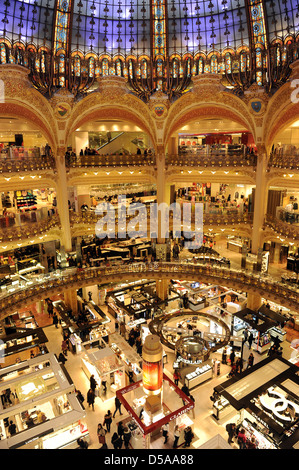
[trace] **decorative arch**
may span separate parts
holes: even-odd
[[[277,108],[275,109],[273,105],[269,109],[269,116],[273,117],[269,124],[269,131],[266,137],[265,142],[268,149],[272,147],[276,136],[282,131],[288,127],[294,122],[298,120],[299,112],[299,103],[293,103],[286,108],[277,112]],[[296,89],[292,89],[288,91],[290,95]],[[274,109],[276,116],[271,115],[271,108],[273,113]],[[270,124],[275,123],[272,125]]]
[[[8,101],[4,103],[0,103],[0,115],[4,117],[15,117],[28,120],[38,127],[38,128],[44,135],[47,139],[49,144],[54,151],[57,145],[55,137],[51,132],[49,124],[42,119],[34,110],[30,109],[24,105],[19,104]]]
[[[73,108],[66,131],[66,139],[79,127],[88,122],[101,119],[104,120],[115,118],[121,120],[125,120],[137,125],[141,129],[148,134],[152,141],[154,147],[156,146],[155,127],[149,115],[148,107],[137,98],[130,95],[123,94],[125,96],[113,95],[115,101],[107,103],[100,94],[96,97],[95,94],[89,96],[84,99]]]
[[[196,103],[192,106],[183,106],[184,99],[182,100],[181,106],[174,107],[170,116],[165,125],[165,129],[169,129],[168,130],[165,136],[165,144],[167,144],[172,134],[187,123],[193,121],[194,119],[207,118],[220,118],[229,119],[236,122],[251,132],[255,139],[255,132],[253,123],[248,122],[244,117],[245,111],[242,117],[238,112],[224,105],[211,102],[201,103]],[[233,98],[231,95],[231,104],[233,107]]]

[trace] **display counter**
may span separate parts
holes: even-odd
[[[234,408],[238,421],[242,420],[241,426],[246,430],[248,437],[255,435],[259,449],[289,449],[297,447],[299,440],[299,399],[298,368],[280,356],[271,356],[257,363],[252,367],[214,388],[214,392],[217,396],[216,400],[224,401],[226,407],[228,402]]]
[[[242,246],[243,246],[242,242],[233,241],[229,240],[231,241],[227,241],[227,249],[238,253],[242,253]]]
[[[206,307],[207,305],[206,298],[200,295],[193,295],[193,297],[189,297],[189,308],[194,311],[197,311],[202,309]]]
[[[0,386],[2,406],[0,412],[0,422],[1,432],[0,449],[32,448],[61,448],[62,444],[66,446],[75,444],[72,433],[64,441],[58,440],[51,441],[55,434],[59,434],[81,423],[80,437],[88,437],[88,430],[83,422],[85,413],[75,394],[75,387],[65,368],[59,364],[54,354],[47,354],[1,369],[0,374]],[[7,430],[6,423],[11,419],[16,425],[16,434],[10,436]],[[6,395],[9,389],[11,395]]]
[[[272,338],[276,338],[277,337],[282,343],[286,338],[286,331],[285,331],[278,327],[274,327],[269,330],[269,334],[270,334]]]
[[[213,403],[213,415],[218,421],[223,420],[231,414],[234,410],[227,399],[221,396]]]
[[[213,377],[213,370],[210,364],[204,364],[201,366],[196,368],[195,371],[190,373],[185,376],[184,382],[190,390],[196,387],[207,380]]]
[[[127,342],[124,338],[117,333],[109,334],[109,344],[111,348],[118,357],[122,359],[125,364],[125,368],[128,373],[129,371],[130,364],[133,372],[133,381],[136,382],[142,379],[142,359],[137,353]]]
[[[104,402],[115,396],[115,392],[125,386],[125,376],[124,363],[114,352],[111,348],[107,347],[102,349],[97,349],[97,348],[85,350],[81,356],[81,365],[83,370],[88,378],[93,374],[97,384],[96,395],[99,395]],[[106,392],[103,383],[107,387]]]

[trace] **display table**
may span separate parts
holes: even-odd
[[[109,344],[111,348],[118,357],[120,357],[125,364],[126,371],[130,370],[129,369],[129,365],[131,364],[133,373],[133,377],[134,383],[142,379],[141,357],[137,353],[127,342],[124,338],[117,333],[109,334]]]
[[[283,329],[276,327],[274,327],[270,329],[269,332],[272,338],[278,337],[278,338],[282,343],[285,339],[286,341],[286,331],[282,330]]]
[[[184,382],[190,390],[194,388],[209,379],[212,378],[213,372],[212,367],[208,364],[196,368],[195,371],[190,373],[185,376]]]
[[[213,403],[213,415],[217,420],[221,420],[225,417],[229,415],[234,409],[233,408],[230,404],[228,400],[223,397],[221,397]]]
[[[189,306],[190,310],[197,311],[202,309],[206,307],[207,306],[205,297],[203,297],[199,295],[194,295],[194,297],[189,298]]]

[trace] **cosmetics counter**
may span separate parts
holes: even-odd
[[[108,306],[108,312],[115,318],[125,314],[129,316],[129,318],[139,319],[144,318],[142,319],[150,318],[155,310],[162,302],[155,294],[156,287],[155,282],[148,281],[145,282],[127,285],[122,288],[116,290],[108,296],[107,302]]]
[[[256,312],[246,308],[236,313],[232,317],[232,334],[238,336],[243,336],[245,328],[252,332],[254,338],[252,345],[257,352],[261,354],[265,353],[271,346],[271,338],[275,338],[277,336],[282,342],[286,337],[286,333],[279,327],[280,323],[273,319],[264,315],[265,310],[261,309]]]
[[[97,396],[101,397],[102,401],[106,401],[114,397],[116,391],[122,388],[126,385],[125,370],[125,365],[121,358],[117,356],[110,346],[102,349],[96,348],[88,349],[84,349],[81,354],[81,366],[89,381],[91,375],[94,375],[95,381],[97,382],[96,395]],[[105,384],[107,388],[105,392]]]
[[[109,335],[109,345],[111,349],[116,355],[118,357],[122,360],[125,366],[125,370],[127,373],[132,370],[133,374],[133,381],[136,382],[142,379],[142,359],[137,353],[135,349],[131,347],[128,343],[122,336],[117,333],[113,333]]]
[[[297,448],[299,443],[299,387],[298,368],[280,356],[273,356],[259,362],[251,368],[242,372],[238,377],[234,377],[219,385],[214,388],[214,400],[213,411],[217,413],[220,419],[230,416],[231,422],[238,422],[241,428],[244,427],[247,437],[255,436],[259,449],[286,449]]]
[[[0,373],[0,388],[1,392],[0,415],[1,438],[0,443],[0,449],[12,449],[21,448],[25,449],[46,448],[52,449],[61,448],[77,448],[77,436],[89,440],[89,434],[84,420],[85,412],[76,397],[74,384],[65,368],[59,364],[54,354],[46,354],[2,369]],[[11,419],[15,423],[17,432],[11,436],[8,431],[8,423]]]
[[[1,366],[6,367],[22,361],[30,359],[32,354],[34,357],[41,354],[46,354],[48,351],[45,345],[48,340],[42,328],[30,329],[23,329],[19,328],[14,334],[3,336],[1,336],[0,347]]]

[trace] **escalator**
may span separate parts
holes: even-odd
[[[102,145],[96,148],[97,152],[100,154],[108,154],[110,155],[120,151],[120,145],[118,141],[117,143],[118,138],[122,136],[125,132],[120,132],[115,135],[113,135],[109,141],[107,137],[107,139]]]

